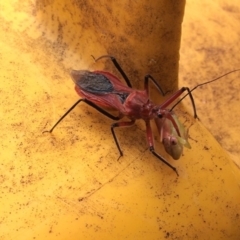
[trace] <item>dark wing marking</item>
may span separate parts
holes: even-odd
[[[97,94],[105,94],[113,92],[114,90],[113,84],[111,82],[107,77],[102,74],[97,73],[88,71],[72,71],[71,75],[76,85],[82,90],[90,93]]]

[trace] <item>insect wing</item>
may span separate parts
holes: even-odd
[[[99,71],[95,71],[93,72],[85,70],[72,70],[71,75],[74,82],[76,84],[75,87],[76,92],[82,97],[85,98],[99,106],[119,111],[123,113],[124,112],[124,108],[123,104],[127,97],[131,93],[132,89],[126,86],[118,79],[113,75],[107,72]]]
[[[178,127],[181,137],[177,136],[179,139],[179,140],[182,144],[183,145],[187,148],[191,149],[191,146],[189,142],[188,141],[188,134],[183,124],[182,124],[174,113],[172,113],[172,117],[173,117]]]

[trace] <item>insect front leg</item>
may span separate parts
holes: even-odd
[[[111,129],[112,134],[116,144],[119,151],[120,155],[118,159],[122,156],[123,156],[123,153],[121,149],[117,138],[114,130],[117,127],[126,127],[134,125],[135,121],[136,120],[133,120],[129,122],[119,122],[112,124]]]
[[[163,158],[162,156],[155,152],[154,145],[153,135],[152,132],[150,124],[150,122],[148,119],[146,122],[146,127],[147,139],[149,147],[149,149],[154,156],[155,156],[165,164],[171,168],[177,175],[178,177],[179,175],[176,168],[174,167]]]
[[[108,55],[105,55],[101,56],[99,58],[95,59],[93,55],[92,57],[93,57],[95,61],[97,61],[103,58],[110,58],[114,65],[120,73],[124,79],[128,86],[128,87],[132,88],[132,86],[129,79],[126,74],[121,67],[117,61],[115,57]]]

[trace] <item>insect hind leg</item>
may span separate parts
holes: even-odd
[[[80,99],[72,105],[72,107],[67,110],[67,113],[66,111],[62,117],[60,117],[60,118],[53,126],[50,130],[46,130],[42,132],[44,133],[47,132],[52,133],[52,132],[55,128],[68,114],[82,101],[84,100],[82,99]]]
[[[77,102],[72,105],[72,107],[67,110],[61,118],[60,116],[60,118],[53,126],[50,130],[43,131],[43,133],[47,132],[52,133],[56,126],[71,112],[79,103],[83,101],[84,102],[90,106],[94,108],[101,113],[109,118],[113,120],[119,120],[123,117],[121,116],[115,116],[111,114],[95,104],[88,100],[83,98],[84,99],[79,99]]]
[[[149,90],[149,79],[153,82],[156,87],[163,97],[164,96],[171,91],[168,91],[164,92],[159,84],[152,76],[148,74],[148,75],[145,76],[144,81],[144,87],[148,94]]]
[[[129,79],[126,74],[121,67],[117,61],[116,58],[110,55],[105,55],[98,57],[100,58],[95,59],[95,58],[92,54],[92,56],[95,61],[96,62],[101,59],[106,58],[110,58],[114,65],[120,73],[128,86],[128,87],[132,88],[132,86]]]

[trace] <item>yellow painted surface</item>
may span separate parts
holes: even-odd
[[[93,62],[90,56],[97,48],[96,57],[106,50],[92,46],[91,41],[98,42],[85,32],[83,52],[79,55],[78,39],[71,30],[66,31],[64,26],[80,16],[72,15],[66,2],[59,5],[54,1],[23,1],[10,1],[0,4],[0,16],[1,20],[0,41],[1,80],[0,84],[1,102],[0,110],[1,116],[0,134],[1,138],[0,211],[0,239],[165,239],[239,239],[240,231],[240,192],[239,185],[240,179],[239,170],[216,141],[200,122],[183,113],[180,118],[189,130],[191,149],[184,152],[184,156],[178,161],[173,161],[164,153],[160,143],[156,142],[156,147],[179,171],[179,177],[170,169],[165,166],[148,151],[145,138],[145,133],[139,125],[125,129],[120,129],[116,132],[125,155],[117,161],[118,153],[109,129],[112,122],[84,104],[76,108],[58,127],[51,135],[41,133],[50,127],[78,98],[69,75],[69,68],[81,69],[90,66]],[[192,11],[198,12],[198,7],[189,5],[185,9],[186,18],[193,22],[194,18],[187,18]],[[147,69],[154,68],[151,61],[139,70],[143,77]],[[190,53],[184,51],[182,61],[194,58]],[[181,67],[181,75],[187,77],[191,70]],[[56,28],[59,13],[62,13],[64,21]],[[127,49],[121,53],[127,59]],[[185,34],[194,32],[185,28]],[[105,37],[103,29],[101,29],[103,42]],[[141,49],[140,57],[146,53]],[[209,79],[208,71],[204,79]],[[134,53],[128,59],[134,59]],[[209,21],[206,16],[202,21]],[[198,56],[196,62],[201,60]]]
[[[179,78],[180,82],[179,86],[188,86],[192,88],[198,83],[213,79],[232,70],[240,68],[240,47],[239,43],[240,35],[240,10],[238,1],[233,1],[215,0],[213,1],[188,1],[186,6],[183,24],[180,56],[180,73]],[[200,118],[202,122],[211,132],[226,150],[231,154],[231,158],[240,166],[240,137],[239,139],[240,126],[239,122],[240,116],[239,105],[240,107],[240,72],[236,72],[223,78],[218,81],[198,89],[194,93]]]

